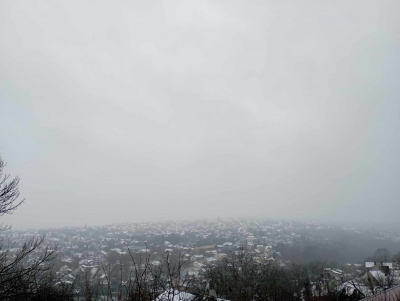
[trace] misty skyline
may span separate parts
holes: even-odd
[[[12,224],[13,228],[58,227],[91,224],[218,217],[246,217],[297,218],[333,221],[399,224],[400,142],[400,60],[400,4],[396,1],[67,1],[14,1],[0,1],[0,156],[8,162],[7,173],[21,177],[20,191],[26,202],[11,215],[2,217],[2,222]]]

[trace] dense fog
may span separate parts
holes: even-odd
[[[398,37],[400,2],[390,1],[182,1],[13,1],[0,2],[0,154],[8,162],[7,173],[21,177],[21,196],[27,200],[14,214],[4,217],[2,221],[17,228],[60,227],[74,225],[95,225],[124,222],[226,217],[264,217],[313,220],[339,223],[358,223],[367,226],[382,224],[398,225],[400,168],[399,153],[400,41]]]

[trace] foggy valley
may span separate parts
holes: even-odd
[[[400,38],[400,2],[389,0],[314,1],[174,0],[78,0],[1,0],[0,13],[0,301],[38,301],[43,300],[106,301],[301,301],[400,300],[400,100]]]

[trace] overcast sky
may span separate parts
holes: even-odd
[[[0,8],[0,154],[8,163],[7,172],[21,177],[20,191],[27,202],[13,214],[0,219],[16,228],[49,227],[211,217],[262,216],[284,218],[304,218],[334,221],[397,222],[400,209],[400,2],[396,0],[268,1],[230,0],[172,1],[31,1],[1,0]]]

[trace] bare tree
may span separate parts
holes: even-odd
[[[384,262],[388,262],[391,258],[391,255],[388,249],[384,248],[378,248],[374,253],[372,257],[374,261],[378,262],[382,265]]]
[[[182,294],[183,291],[193,290],[194,284],[191,278],[187,278],[182,274],[184,261],[181,254],[173,261],[169,252],[165,253],[161,262],[152,262],[150,259],[150,255],[146,252],[143,257],[141,253],[137,262],[130,250],[129,251],[130,256],[133,263],[133,268],[127,288],[128,296],[127,300],[130,301],[155,300],[160,301],[168,301],[185,299],[186,294]]]
[[[233,252],[223,259],[216,266],[209,266],[205,274],[205,278],[216,291],[219,296],[231,299],[247,301],[253,300],[256,291],[263,289],[260,287],[256,287],[258,282],[257,279],[257,275],[260,274],[259,267],[255,260],[255,257],[249,251],[242,247],[239,251]]]
[[[27,241],[15,251],[13,251],[14,243],[4,236],[0,237],[0,295],[3,300],[33,300],[40,295],[42,300],[46,300],[45,295],[50,296],[64,291],[65,287],[55,285],[56,280],[51,271],[50,261],[54,258],[56,247],[46,248],[38,255],[37,254],[44,241],[44,237],[33,237]],[[19,178],[17,177],[10,179],[10,176],[4,172],[5,164],[0,156],[0,216],[6,214],[10,214],[22,204],[24,200],[18,200],[19,196]],[[11,228],[9,225],[1,225],[0,231],[5,231]],[[59,298],[59,300],[68,300],[71,294],[65,294],[66,299]]]
[[[4,167],[5,169],[6,164],[0,156],[0,216],[3,216],[5,214],[10,214],[19,206],[25,201],[23,200],[18,201],[19,193],[19,177],[16,177],[10,180],[10,176],[4,172]],[[10,229],[10,226],[5,225],[1,224],[0,229],[2,231]]]
[[[307,275],[305,270],[299,266],[293,266],[290,268],[283,268],[276,264],[266,261],[261,258],[256,256],[251,250],[242,247],[237,251],[232,253],[220,261],[217,265],[209,266],[204,276],[206,281],[208,281],[219,297],[241,301],[271,300],[278,301],[282,300],[290,301],[301,300],[303,291],[307,281]]]
[[[393,287],[396,283],[396,279],[394,273],[394,271],[392,270],[387,269],[387,272],[379,271],[375,274],[375,278],[379,287],[382,289],[387,289]]]
[[[400,252],[395,253],[392,257],[392,260],[395,265],[400,266]]]
[[[100,300],[117,301],[174,301],[178,300],[183,301],[190,301],[203,300],[204,294],[195,285],[195,281],[189,277],[185,277],[183,271],[184,261],[182,255],[172,256],[167,252],[158,260],[154,260],[147,251],[144,253],[133,253],[128,247],[128,254],[130,261],[123,264],[121,260],[111,263],[102,263],[102,267],[96,278],[89,279],[87,275],[84,280],[80,284],[80,291],[77,295],[79,300],[92,301]]]

